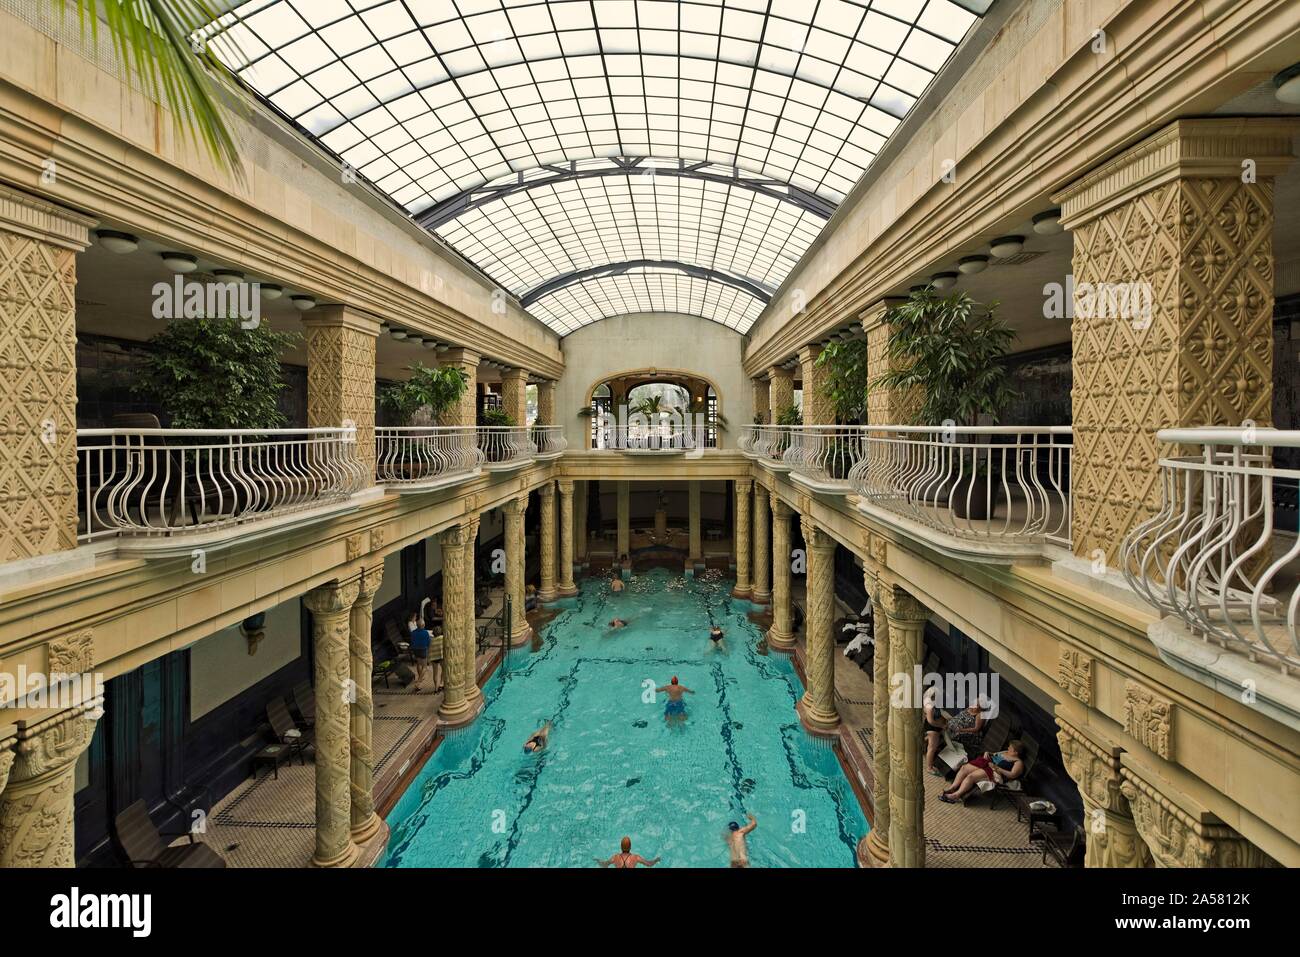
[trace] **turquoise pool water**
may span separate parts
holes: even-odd
[[[658,570],[634,576],[622,594],[610,594],[604,581],[586,580],[579,596],[559,602],[560,614],[544,629],[540,651],[516,648],[484,689],[487,709],[473,725],[445,739],[387,817],[392,832],[386,864],[392,867],[587,867],[617,851],[621,836],[631,835],[634,850],[648,858],[662,855],[661,867],[726,867],[730,861],[724,838],[727,823],[752,812],[760,823],[748,840],[751,866],[853,867],[855,845],[869,827],[832,750],[803,732],[793,707],[803,689],[787,656],[756,653],[759,631],[745,619],[749,604],[730,597],[731,581],[713,577],[693,580]],[[688,719],[683,725],[667,726],[663,715],[666,695],[651,692],[674,677],[697,693],[686,696]],[[548,749],[538,755],[524,754],[523,743],[546,718],[555,722]],[[725,630],[727,651],[714,650],[706,634],[714,621]],[[628,620],[628,627],[612,631],[606,624],[615,616]]]

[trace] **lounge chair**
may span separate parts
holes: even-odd
[[[316,703],[314,690],[309,683],[303,682],[293,688],[292,694],[293,702],[303,723],[304,727],[309,729],[314,727],[316,714]]]
[[[1011,718],[1004,713],[999,713],[997,717],[990,721],[984,730],[982,742],[984,751],[995,752],[1002,750],[1011,738]]]
[[[398,623],[391,618],[387,618],[384,623],[385,637],[393,649],[396,656],[399,660],[404,657],[414,663],[414,657],[410,650],[410,642],[403,629]]]
[[[1043,836],[1043,861],[1045,865],[1049,854],[1057,860],[1061,867],[1066,868],[1082,866],[1086,843],[1083,828],[1077,825],[1070,830],[1044,829],[1041,832]]]
[[[296,726],[282,698],[274,698],[266,705],[266,714],[273,733],[279,743],[286,745],[291,749],[291,756],[297,755],[301,764],[305,764],[305,756],[308,743],[307,735]]]
[[[1025,769],[1022,775],[1014,781],[995,785],[989,804],[990,808],[994,808],[1000,798],[1016,806],[1018,821],[1027,813],[1029,798],[1026,786],[1033,769],[1038,749],[1038,742],[1031,736],[1022,733],[1020,738],[1026,747],[1023,758]]]
[[[117,845],[131,867],[190,868],[226,868],[226,860],[205,844],[198,842],[192,832],[187,835],[189,843],[170,847],[153,822],[143,800],[137,800],[117,815],[114,822],[114,833]]]

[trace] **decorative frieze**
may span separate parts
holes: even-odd
[[[1091,705],[1093,700],[1093,675],[1094,659],[1080,650],[1061,643],[1059,648],[1058,671],[1057,679],[1059,686],[1071,696],[1087,705]]]
[[[1172,702],[1139,683],[1130,679],[1125,682],[1124,729],[1143,745],[1166,760],[1173,760],[1174,748],[1173,736],[1174,706]]]
[[[64,634],[53,639],[47,645],[48,662],[46,671],[52,675],[56,674],[69,675],[86,674],[94,669],[94,638],[92,629],[86,628]]]

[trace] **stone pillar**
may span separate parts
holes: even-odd
[[[466,671],[465,644],[473,645],[473,638],[467,635],[466,626],[469,613],[466,608],[467,593],[465,586],[467,559],[470,537],[470,525],[464,524],[447,529],[439,535],[443,561],[442,598],[444,609],[444,699],[437,714],[443,725],[454,727],[467,723],[473,716],[466,696],[467,684],[477,684],[473,670]]]
[[[502,407],[509,414],[515,425],[522,426],[527,425],[527,415],[526,392],[528,375],[527,370],[518,368],[503,370],[501,374],[502,396]]]
[[[780,412],[793,406],[794,402],[793,389],[793,374],[792,370],[777,366],[770,369],[768,373],[769,398],[768,402],[771,421],[775,423]]]
[[[576,560],[581,567],[585,568],[587,563],[589,544],[588,527],[588,515],[590,487],[588,481],[584,480],[576,483],[575,488],[575,496],[574,539],[576,546]]]
[[[76,429],[75,318],[76,254],[88,245],[88,229],[95,221],[0,185],[0,352],[5,370],[0,378],[0,405],[5,411],[0,437],[0,487],[4,488],[5,505],[0,510],[0,562],[29,558],[76,547],[78,526]]]
[[[770,400],[770,387],[766,378],[752,379],[754,412],[756,420],[761,423],[770,423],[771,419]]]
[[[465,520],[466,536],[466,560],[464,578],[465,597],[464,612],[465,617],[464,630],[466,640],[462,649],[466,676],[465,699],[470,718],[475,718],[486,704],[477,682],[477,629],[476,590],[477,546],[480,527],[480,517],[476,514]],[[522,604],[518,604],[515,613],[517,618],[523,619]]]
[[[574,565],[574,500],[575,482],[570,479],[559,479],[556,484],[559,494],[559,522],[560,538],[557,595],[561,597],[576,594],[573,571]]]
[[[834,665],[835,645],[832,631],[834,615],[834,553],[836,544],[826,531],[818,527],[808,515],[803,515],[801,525],[807,549],[807,612],[805,620],[805,671],[807,687],[798,709],[804,727],[814,735],[832,737],[837,735],[840,721],[834,699]]]
[[[321,428],[354,425],[356,429],[357,457],[362,464],[367,484],[373,484],[375,459],[375,365],[376,341],[380,331],[381,320],[350,307],[341,305],[321,305],[303,317],[307,356],[307,415],[309,428]]]
[[[505,593],[512,601],[511,646],[517,646],[529,641],[530,629],[525,616],[525,545],[524,520],[528,503],[528,495],[524,493],[507,501],[504,506],[505,528],[504,532],[506,556]]]
[[[382,821],[375,812],[373,794],[373,704],[372,691],[373,657],[371,645],[373,599],[382,582],[383,562],[363,569],[358,585],[358,595],[350,610],[349,622],[350,675],[352,682],[350,761],[351,798],[350,809],[350,829],[353,842],[360,845],[370,840],[381,829]]]
[[[792,620],[791,593],[792,576],[790,519],[794,513],[792,509],[779,498],[776,492],[769,492],[772,514],[772,623],[767,634],[768,644],[772,650],[789,653],[795,649]]]
[[[688,481],[688,564],[693,567],[700,565],[703,561],[701,527],[701,488],[699,480]]]
[[[748,478],[735,480],[735,529],[736,583],[733,590],[733,595],[738,598],[749,599],[752,593],[750,574],[751,548],[750,535],[752,481]]]
[[[889,425],[914,424],[924,397],[920,390],[901,390],[872,387],[868,392],[867,407],[867,422],[873,425]],[[884,320],[889,310],[905,301],[899,298],[886,298],[877,301],[863,312],[860,317],[867,339],[867,356],[868,368],[872,381],[889,371],[892,363],[887,354],[887,346],[893,327]]]
[[[891,710],[889,701],[891,640],[882,593],[883,584],[878,575],[868,569],[864,569],[864,579],[872,603],[874,648],[873,653],[872,744],[873,752],[873,802],[874,818],[872,828],[865,842],[868,861],[872,866],[887,866],[889,862],[890,800],[890,745],[889,722]]]
[[[756,604],[767,605],[771,600],[770,579],[771,571],[771,563],[769,533],[769,498],[767,490],[755,482],[753,496],[753,522],[751,531],[753,543],[752,600]]]
[[[76,760],[91,742],[103,702],[98,699],[44,718],[18,723],[13,748],[0,751],[0,868],[70,868],[74,866],[75,770]]]
[[[319,867],[349,867],[356,861],[358,849],[351,839],[350,793],[351,789],[349,657],[350,612],[359,595],[359,582],[341,583],[335,582],[315,588],[304,596],[304,603],[312,614],[314,646],[314,682],[316,705],[315,738],[316,820],[316,841],[311,865]]]
[[[537,384],[538,410],[536,424],[554,426],[560,424],[556,417],[555,401],[556,385],[555,380],[544,380]]]
[[[451,426],[474,427],[477,423],[478,388],[477,373],[480,357],[478,353],[464,348],[453,348],[443,353],[438,357],[439,367],[452,367],[460,369],[466,376],[467,386],[459,403],[439,417],[439,425]]]
[[[825,367],[817,367],[817,361],[822,351],[822,346],[814,344],[801,348],[798,353],[803,386],[802,409],[802,425],[835,425],[835,413],[834,404],[825,391],[827,373]]]
[[[556,555],[556,526],[555,485],[549,481],[538,488],[540,503],[540,553],[541,565],[538,601],[553,601],[556,595],[555,573]]]
[[[921,727],[922,723],[921,700],[890,703],[888,721],[889,777],[889,822],[888,845],[891,867],[923,867],[925,860],[924,829],[923,825],[924,793]],[[912,675],[922,659],[923,637],[929,611],[909,593],[896,585],[885,585],[878,589],[888,630],[889,656],[889,675]],[[891,686],[873,687],[873,694],[883,694]]]
[[[1084,805],[1084,827],[1086,838],[1085,867],[1130,868],[1151,866],[1151,855],[1138,833],[1128,801],[1121,791],[1122,777],[1120,771],[1122,748],[1104,746],[1096,743],[1058,713],[1058,740],[1065,769],[1076,784]]]
[[[1291,142],[1299,126],[1291,117],[1179,119],[1053,197],[1062,207],[1062,224],[1074,232],[1072,536],[1076,555],[1090,560],[1100,551],[1113,568],[1126,533],[1159,508],[1161,473],[1156,461],[1169,451],[1156,443],[1158,429],[1271,423],[1272,359],[1274,180],[1291,162]]]
[[[630,553],[630,483],[626,481],[617,481],[617,551],[616,560],[620,560],[622,556]]]

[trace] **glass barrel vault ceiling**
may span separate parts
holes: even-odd
[[[532,313],[562,335],[602,318],[631,312],[664,311],[696,314],[745,332],[991,0],[559,0],[250,0],[232,7],[204,31],[213,50],[247,85],[523,302]]]

